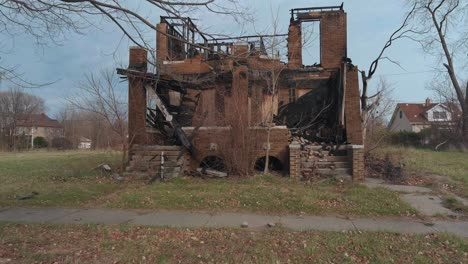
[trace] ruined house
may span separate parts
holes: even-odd
[[[268,46],[266,39],[278,36],[250,36],[227,38],[216,38],[203,34],[189,18],[163,17],[157,26],[156,73],[148,72],[147,50],[137,47],[130,48],[129,65],[127,69],[117,69],[118,73],[129,80],[129,141],[131,148],[127,173],[166,173],[172,167],[172,172],[179,173],[205,166],[234,173],[248,173],[255,168],[266,166],[285,171],[292,177],[299,177],[318,169],[322,172],[342,172],[351,174],[355,180],[364,178],[363,141],[361,128],[358,71],[347,56],[347,15],[342,6],[291,9],[290,27],[287,36],[287,62],[281,61]],[[302,27],[303,23],[320,23],[320,63],[310,66],[302,64]],[[312,146],[304,146],[303,142],[310,142]]]

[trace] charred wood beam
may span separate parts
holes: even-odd
[[[145,72],[147,73],[136,70],[117,68],[117,74],[122,75],[121,79],[122,78],[129,78],[127,77],[140,78],[145,80],[146,84],[154,84],[156,83],[159,87],[160,85],[165,88],[182,93],[186,93],[188,89],[198,90],[202,90],[204,88],[200,84],[192,82],[179,81],[174,79],[169,76],[160,76],[156,74]]]
[[[174,133],[176,137],[181,143],[191,154],[195,156],[195,150],[191,142],[188,137],[182,129],[180,125],[178,123],[170,113],[164,103],[158,95],[153,87],[149,85],[145,85],[146,90],[150,92],[152,97],[154,97],[156,102],[156,105],[165,118],[166,122],[168,122],[173,129],[174,129]]]

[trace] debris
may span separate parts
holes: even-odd
[[[16,197],[17,200],[25,200],[35,198],[35,196],[39,195],[39,193],[35,191],[31,192],[30,194],[22,195]]]
[[[227,177],[227,173],[211,169],[202,168],[198,168],[197,171],[201,173],[212,177],[216,177],[220,178]]]
[[[95,168],[93,169],[101,169],[103,171],[110,172],[112,171],[111,167],[108,164],[102,163],[100,164]]]
[[[275,223],[271,222],[269,222],[268,221],[267,226],[271,228],[271,227],[275,227]]]
[[[244,221],[243,223],[242,221],[241,227],[243,228],[247,228],[249,226],[248,222]]]
[[[396,183],[401,183],[407,178],[404,172],[403,167],[404,169],[404,164],[395,165],[392,161],[388,155],[383,159],[369,156],[365,157],[366,169],[367,177],[376,178],[381,178],[388,181]]]
[[[115,174],[112,174],[112,178],[116,181],[118,182],[122,182],[126,179],[124,177],[120,176],[121,175],[117,173],[113,173]]]

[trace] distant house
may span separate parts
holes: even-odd
[[[78,146],[79,149],[91,149],[92,143],[93,142],[89,139],[84,137],[80,137],[80,140]]]
[[[442,128],[449,128],[454,126],[461,117],[461,110],[454,104],[431,103],[430,99],[426,99],[425,103],[398,103],[388,126],[389,130],[393,132],[407,131],[414,132],[419,132],[424,129],[436,125]]]
[[[64,131],[63,126],[57,120],[49,118],[46,114],[42,113],[40,114],[26,114],[21,116],[17,118],[16,129],[16,135],[21,136],[25,136],[29,137],[30,143],[34,149],[34,139],[38,137],[43,137],[49,142],[53,139],[63,137]]]

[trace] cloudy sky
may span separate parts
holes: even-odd
[[[38,47],[32,38],[26,35],[19,35],[12,39],[2,41],[3,49],[9,52],[1,56],[2,66],[16,66],[25,78],[36,83],[55,82],[45,87],[30,89],[29,92],[45,98],[49,114],[53,116],[67,103],[65,99],[76,91],[77,83],[82,80],[84,74],[103,69],[111,69],[121,65],[127,65],[128,47],[132,45],[128,40],[122,38],[122,34],[116,26],[106,21],[101,20],[96,22],[98,26],[84,30],[83,34],[68,34],[66,39],[59,45],[49,45],[45,47]],[[372,61],[377,55],[389,36],[401,24],[406,8],[403,0],[344,0],[344,8],[348,15],[348,56],[362,69],[367,69]],[[414,102],[422,102],[427,97],[432,97],[431,91],[427,90],[427,85],[434,76],[437,60],[424,54],[418,45],[408,40],[402,40],[390,48],[387,55],[401,64],[402,68],[387,62],[382,63],[372,84],[377,85],[379,76],[385,77],[394,89],[394,96],[397,101]],[[271,30],[268,26],[272,20],[272,14],[278,13],[280,23],[278,31],[286,33],[289,21],[289,10],[293,8],[329,5],[340,5],[342,1],[326,0],[247,0],[248,8],[256,18],[255,24],[248,23],[241,25],[233,23],[231,18],[225,15],[205,14],[194,14],[199,17],[196,23],[202,28],[212,33],[230,34],[235,35]],[[317,43],[312,43],[304,53],[304,60],[308,65],[318,61]],[[160,11],[143,9],[156,24],[159,20]],[[0,90],[6,90],[10,84],[5,81],[0,84]],[[148,32],[149,39],[153,36],[154,32]]]

